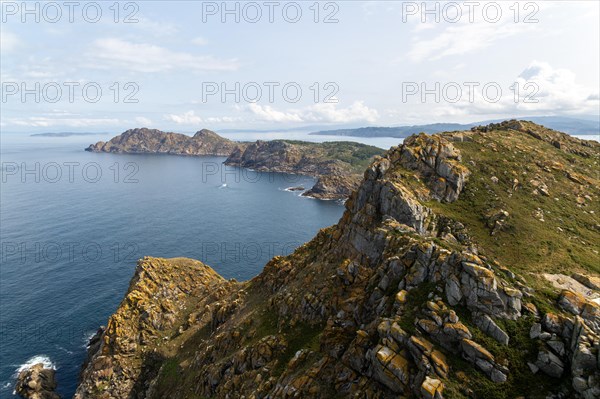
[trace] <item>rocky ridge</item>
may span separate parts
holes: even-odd
[[[134,153],[151,153],[181,155],[196,156],[202,155],[223,156],[228,156],[234,149],[244,145],[239,143],[226,139],[207,129],[203,129],[197,132],[191,137],[183,134],[162,132],[156,129],[139,128],[128,130],[106,142],[101,141],[86,148],[86,151],[95,152]]]
[[[541,282],[541,273],[576,269],[579,281],[598,295],[598,251],[586,243],[598,241],[600,230],[597,221],[599,186],[598,177],[585,172],[598,163],[599,144],[584,142],[527,122],[511,121],[503,124],[431,136],[420,134],[372,161],[359,186],[346,203],[346,211],[337,225],[322,230],[314,239],[286,257],[274,257],[259,276],[247,282],[226,281],[200,262],[183,259],[146,258],[140,261],[126,297],[101,336],[97,350],[92,350],[76,398],[111,398],[241,398],[344,397],[371,398],[417,397],[424,398],[595,398],[600,396],[600,306],[583,294],[567,290],[558,291]],[[548,264],[547,238],[558,245]],[[539,191],[543,182],[550,197]],[[561,145],[545,140],[553,136]]]

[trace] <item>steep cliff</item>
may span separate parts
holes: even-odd
[[[150,153],[184,155],[196,156],[201,155],[227,156],[238,147],[244,145],[224,138],[209,130],[205,129],[199,131],[192,137],[183,134],[175,133],[167,133],[155,129],[140,128],[128,130],[106,142],[101,141],[86,148],[86,151],[97,152],[132,153]]]
[[[247,282],[226,281],[200,262],[182,259],[141,259],[127,295],[90,354],[76,398],[334,398],[338,397],[373,398],[421,397],[426,398],[534,398],[559,397],[595,398],[600,396],[600,259],[598,244],[600,238],[598,160],[600,144],[578,140],[527,122],[513,121],[460,132],[413,136],[370,163],[359,186],[346,203],[346,210],[338,224],[322,230],[315,238],[288,256],[272,258],[260,275]]]

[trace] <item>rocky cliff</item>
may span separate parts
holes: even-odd
[[[140,128],[128,130],[106,142],[101,141],[86,148],[86,151],[97,152],[132,153],[152,153],[197,156],[201,155],[224,156],[228,156],[234,149],[244,145],[224,138],[209,130],[205,129],[199,131],[192,137],[183,134],[163,132],[155,129]]]
[[[362,172],[375,155],[380,155],[382,150],[376,147],[350,142],[337,142],[315,143],[296,141],[275,140],[273,141],[258,141],[249,145],[245,148],[240,148],[233,152],[225,162],[225,164],[249,168],[256,170],[308,175],[318,179],[315,185],[302,195],[322,199],[347,199],[352,191],[357,188],[360,182]]]
[[[76,398],[385,398],[596,398],[600,396],[600,254],[598,155],[600,144],[575,139],[527,122],[511,121],[462,132],[413,136],[370,164],[338,224],[320,231],[314,239],[286,257],[273,257],[260,275],[247,282],[226,281],[202,263],[186,259],[141,259],[128,292],[92,350]]]

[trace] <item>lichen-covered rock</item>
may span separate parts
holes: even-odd
[[[401,162],[405,167],[419,171],[422,175],[430,188],[434,198],[450,202],[456,201],[465,184],[470,172],[465,166],[461,164],[461,153],[450,142],[440,135],[430,136],[423,134],[411,136],[404,141],[401,153]]]

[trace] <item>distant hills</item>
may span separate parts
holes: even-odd
[[[346,136],[361,137],[384,137],[405,138],[413,134],[424,132],[430,134],[448,131],[468,130],[475,126],[486,125],[503,121],[499,119],[497,120],[491,120],[475,122],[466,124],[452,123],[439,123],[419,125],[388,127],[372,127],[350,128],[327,130],[323,130],[311,133],[311,135]],[[591,117],[587,118],[573,118],[554,116],[542,116],[540,117],[527,117],[519,119],[528,120],[552,129],[568,133],[572,135],[600,135],[600,119]]]

